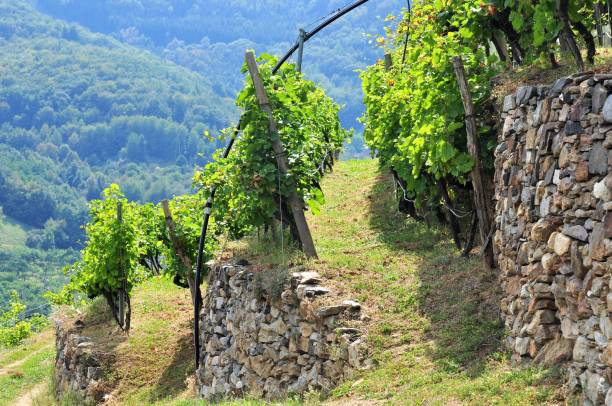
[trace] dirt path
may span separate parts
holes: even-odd
[[[32,357],[38,354],[51,348],[51,344],[46,346],[42,347],[31,353],[25,357],[5,366],[0,367],[0,376],[8,375],[15,369],[22,365],[26,362]]]
[[[48,384],[47,382],[42,382],[31,388],[24,394],[20,397],[15,400],[14,406],[34,406],[34,400],[36,399],[45,391]]]

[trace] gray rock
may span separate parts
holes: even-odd
[[[590,174],[601,175],[607,174],[608,166],[608,153],[601,143],[597,143],[592,146],[589,156],[588,168]]]
[[[578,336],[574,346],[573,353],[573,360],[578,361],[584,361],[590,346],[587,338],[583,336]]]
[[[565,131],[567,135],[580,134],[581,134],[585,131],[584,130],[581,125],[580,122],[576,121],[567,121],[565,125]]]
[[[563,228],[562,233],[566,235],[578,240],[585,242],[588,240],[588,234],[586,230],[583,226],[579,225],[569,225],[565,224]]]
[[[557,80],[550,89],[548,93],[549,96],[556,96],[558,95],[564,90],[565,86],[570,85],[568,84],[572,83],[572,79],[568,77],[564,77]]]
[[[347,306],[345,305],[336,305],[334,306],[327,306],[318,308],[315,312],[315,315],[319,318],[323,318],[339,314],[346,310]]]
[[[592,104],[591,109],[594,114],[599,114],[602,110],[606,101],[608,92],[606,88],[600,84],[593,87],[592,96]]]
[[[507,112],[516,108],[516,101],[515,96],[511,94],[512,95],[508,95],[504,98],[503,107],[503,112]]]
[[[537,88],[532,86],[520,86],[516,94],[516,104],[520,106],[521,105],[528,104],[529,100],[534,96],[537,94]]]
[[[316,272],[295,272],[297,273],[293,273],[292,277],[296,280],[298,284],[310,285],[314,285],[320,283],[321,279],[320,275]]]
[[[603,117],[604,121],[608,123],[612,123],[612,95],[611,95],[609,96],[608,96],[603,107],[602,112]]]
[[[598,405],[603,403],[605,397],[608,390],[610,386],[603,377],[588,370],[587,369],[580,377],[581,384],[585,394],[589,400]]]

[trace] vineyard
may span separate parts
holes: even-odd
[[[360,72],[364,96],[364,139],[376,160],[366,164],[336,164],[353,131],[342,128],[339,117],[342,108],[301,72],[302,56],[309,33],[302,33],[292,52],[299,50],[298,64],[285,63],[286,58],[247,53],[243,68],[244,86],[235,100],[241,114],[238,124],[216,134],[205,133],[211,141],[227,143],[206,166],[196,168],[192,177],[193,193],[146,205],[128,199],[116,183],[104,190],[102,199],[91,201],[82,258],[64,270],[70,281],[62,290],[46,296],[56,306],[77,306],[104,299],[115,323],[127,334],[133,327],[132,318],[143,322],[132,302],[133,292],[164,279],[189,292],[194,318],[194,352],[200,357],[199,325],[205,286],[203,282],[213,262],[228,256],[264,268],[305,266],[323,273],[330,282],[357,295],[376,315],[367,336],[378,368],[364,373],[362,380],[340,386],[333,396],[374,396],[419,402],[429,399],[460,400],[470,403],[524,401],[511,393],[515,387],[532,402],[557,401],[561,395],[549,387],[550,373],[535,368],[511,373],[506,382],[499,375],[510,363],[499,347],[503,332],[495,312],[483,307],[495,307],[493,235],[496,231],[493,196],[500,122],[498,90],[531,71],[546,72],[551,81],[568,71],[601,69],[596,63],[611,31],[610,4],[597,1],[557,0],[527,1],[522,0],[413,1],[399,16],[388,16],[386,34],[375,39],[385,57]],[[0,345],[14,346],[45,326],[39,316],[20,321],[23,306],[14,298],[8,311],[0,315]],[[386,380],[404,381],[393,366],[416,382],[412,392],[400,384],[401,399],[383,389]],[[436,372],[438,381],[410,370],[423,354],[429,356],[425,369]],[[470,382],[485,391],[498,384],[502,394],[482,395],[468,389]],[[450,301],[457,301],[459,309],[438,305],[428,289]],[[468,282],[481,287],[473,301],[461,297],[472,295]],[[404,349],[411,359],[394,362],[392,357]],[[355,248],[350,245],[350,220],[355,222]],[[543,390],[529,390],[529,381],[543,384]],[[354,205],[351,199],[369,206],[369,213]],[[443,292],[453,283],[459,284],[459,292]],[[377,244],[358,233],[377,235]],[[324,188],[325,184],[342,188],[342,192]],[[451,264],[457,256],[465,257],[456,264]],[[450,320],[455,310],[460,321]],[[448,272],[461,274],[462,282]],[[450,338],[459,335],[461,345]],[[448,389],[438,384],[447,380]]]

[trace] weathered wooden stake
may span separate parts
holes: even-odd
[[[392,55],[388,53],[387,52],[384,56],[385,66],[385,70],[387,71],[391,70],[393,63],[392,59]]]
[[[463,103],[465,112],[465,120],[467,136],[467,145],[469,153],[473,160],[474,164],[471,174],[474,191],[474,198],[479,226],[479,233],[481,238],[483,250],[482,254],[484,259],[485,263],[490,269],[494,267],[494,258],[492,248],[492,244],[488,244],[488,239],[492,230],[490,209],[488,203],[483,182],[479,152],[476,124],[474,113],[474,107],[465,74],[464,66],[461,57],[458,56],[453,58],[453,64]]]
[[[175,251],[180,260],[185,272],[185,277],[189,286],[192,298],[192,302],[195,304],[196,295],[200,295],[199,287],[196,285],[193,273],[193,265],[191,260],[187,254],[182,242],[177,238],[175,226],[169,206],[169,202],[164,199],[161,203],[164,213],[169,236]]]
[[[297,70],[298,72],[302,72],[303,56],[306,33],[304,29],[300,28],[299,32],[298,49]]]
[[[124,286],[121,288],[119,294],[119,312],[118,316],[119,320],[118,320],[121,328],[124,329],[125,325],[125,309]],[[119,224],[122,224],[122,202],[119,201],[117,205],[117,220]],[[122,277],[124,277],[123,260],[123,253],[120,247],[119,255],[120,273]],[[122,286],[124,284],[122,281]]]
[[[253,52],[247,52],[245,57],[251,77],[253,81],[257,99],[263,111],[268,115],[269,121],[269,128],[272,139],[272,145],[277,161],[281,175],[284,176],[288,173],[288,160],[279,136],[277,125],[274,119],[271,106],[262,81]],[[313,240],[304,213],[304,202],[298,195],[294,185],[290,190],[288,199],[297,228],[303,250],[308,257],[317,258],[317,255]]]
[[[556,0],[556,13],[558,18],[561,23],[561,29],[558,35],[564,39],[570,51],[579,70],[584,72],[584,62],[579,48],[577,44],[571,27],[568,9],[569,7],[569,0]]]

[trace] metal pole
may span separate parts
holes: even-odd
[[[364,4],[370,0],[359,0],[341,10],[320,24],[311,31],[306,33],[304,38],[304,42],[308,42],[307,41],[329,25],[356,8]],[[280,68],[291,56],[300,47],[297,41],[282,58],[278,61],[276,66],[273,68],[272,73],[275,74]]]
[[[196,362],[196,370],[199,368],[200,362],[199,318],[199,314],[202,303],[199,287],[201,283],[201,274],[203,266],[203,254],[212,208],[212,206],[218,186],[216,185],[211,188],[210,195],[206,203],[204,211],[204,216],[198,247],[198,252],[196,264],[196,269],[195,282],[196,292],[194,308],[194,343]],[[225,149],[221,159],[227,158],[240,131],[241,127],[241,120],[234,130],[234,132]]]
[[[302,72],[303,53],[304,49],[304,43],[306,35],[306,31],[302,28],[301,27],[299,31],[298,48],[297,70],[297,71]]]

